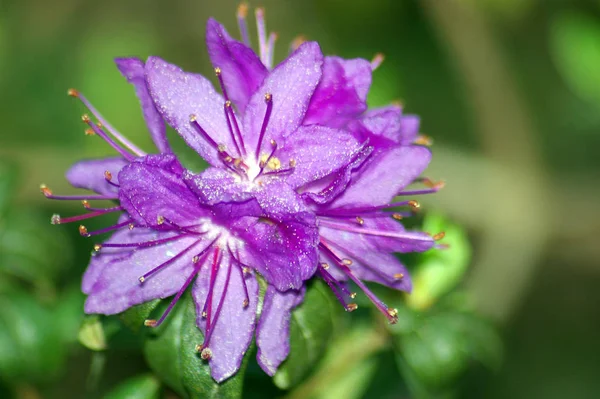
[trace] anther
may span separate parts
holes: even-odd
[[[93,251],[99,252],[102,247],[102,245],[100,244],[95,244],[93,248],[95,250]]]
[[[301,45],[305,42],[307,41],[306,37],[302,35],[299,35],[294,38],[291,44],[291,48],[292,50],[296,50]]]
[[[359,225],[363,225],[364,223],[364,219],[358,216],[357,215],[356,220]]]
[[[143,277],[139,277],[138,279],[140,283],[144,283],[145,282],[145,278],[142,276]]]
[[[279,170],[281,167],[281,161],[276,157],[271,157],[268,162],[267,165],[270,169],[275,170]]]
[[[95,133],[93,129],[89,128],[87,129],[85,129],[84,134],[88,136],[95,135]]]
[[[346,259],[342,259],[341,261],[344,265],[349,266],[353,264],[353,261],[349,259],[345,258]]]
[[[242,271],[245,275],[246,274],[250,273],[250,268],[245,266],[242,267]]]
[[[195,122],[197,118],[198,117],[194,114],[191,114],[189,117],[189,121],[191,122]]]
[[[47,197],[52,195],[52,191],[44,184],[41,184],[40,187],[40,191]]]
[[[426,146],[430,146],[433,144],[433,140],[431,137],[424,135],[419,135],[413,142],[413,144]]]
[[[157,323],[157,321],[152,319],[148,319],[144,321],[144,326],[149,327],[156,327]]]
[[[192,262],[195,264],[198,263],[199,259],[199,256],[197,255],[192,258]]]
[[[82,204],[84,208],[89,209],[90,207],[89,201],[87,200],[82,200]]]
[[[387,311],[388,315],[394,318],[396,318],[398,314],[398,310],[394,308],[387,308]]]
[[[90,123],[91,120],[88,114],[83,114],[81,118],[84,123]]]
[[[200,355],[203,360],[210,360],[212,357],[212,352],[210,348],[205,348],[201,350],[201,355]]]
[[[403,218],[403,216],[397,213],[393,213],[392,216],[395,220],[402,220]]]
[[[86,227],[84,225],[80,225],[79,227],[79,231],[80,235],[85,237],[89,237],[88,231]]]
[[[355,303],[349,303],[351,304],[347,304],[345,308],[347,310],[345,311],[351,312],[355,311],[358,307],[359,306]]]
[[[76,89],[70,88],[69,90],[68,88],[67,94],[72,97],[79,97],[79,93]]]
[[[444,238],[445,236],[445,232],[441,231],[443,232],[436,233],[438,234],[433,235],[433,239],[436,241],[438,241]]]
[[[203,311],[201,315],[203,317],[201,318],[206,318],[207,316],[207,312]]]
[[[219,144],[217,148],[217,150],[221,153],[226,152],[226,146],[223,144]]]
[[[56,225],[61,223],[61,218],[59,214],[53,214],[51,218],[51,224]]]
[[[381,65],[385,58],[383,54],[381,53],[377,53],[374,57],[371,62],[371,66],[372,70],[375,70]]]
[[[134,230],[132,229],[136,226],[132,223],[131,222],[128,226],[129,230]]]
[[[417,211],[420,207],[420,203],[414,200],[411,200],[407,202],[409,206],[413,211]]]
[[[242,18],[243,19],[247,17],[248,9],[248,4],[246,3],[240,3],[237,9],[237,14],[238,18]]]
[[[272,101],[272,94],[270,93],[266,93],[264,96],[265,102],[269,103],[270,102]]]
[[[402,273],[397,273],[393,275],[393,278],[396,280],[400,280],[404,278],[404,274]]]
[[[351,294],[349,295],[351,299],[354,299],[355,298],[357,294],[356,292],[351,292],[353,293],[349,293]]]
[[[249,306],[249,302],[248,299],[244,299],[243,303],[243,307],[245,308]]]
[[[163,216],[159,215],[157,217],[157,224],[160,225],[164,224],[165,220],[165,218]]]
[[[289,161],[289,165],[291,168],[295,168],[297,164],[296,160],[294,159],[290,159]]]
[[[104,127],[102,123],[101,122],[97,122],[96,125],[98,128],[102,129]]]
[[[225,106],[228,108],[231,108],[232,104],[233,103],[229,100],[225,102]]]
[[[108,170],[104,172],[104,176],[106,180],[111,181],[112,179],[112,173]]]
[[[330,266],[329,265],[328,263],[323,262],[320,264],[321,266],[324,270],[328,270]]]
[[[214,70],[215,73],[217,77],[220,76],[222,71],[221,70],[219,67],[215,67]]]

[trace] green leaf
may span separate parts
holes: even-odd
[[[18,180],[17,169],[14,165],[3,160],[0,163],[0,226],[2,226],[2,220],[1,216],[6,211],[15,191],[16,183]]]
[[[87,348],[94,351],[102,351],[107,348],[105,332],[101,322],[99,316],[91,316],[86,318],[85,318],[80,328],[78,335],[78,339],[81,344]]]
[[[468,267],[471,257],[471,249],[466,232],[460,226],[451,223],[439,214],[432,213],[427,215],[422,229],[433,233],[444,232],[445,236],[441,242],[449,246],[445,249],[433,249],[422,254],[416,268],[411,274],[413,282],[413,292],[407,296],[407,303],[411,308],[422,309],[428,308],[440,298],[454,288],[461,280]]]
[[[150,318],[150,314],[154,311],[161,301],[160,299],[156,299],[151,301],[132,307],[127,310],[119,315],[120,320],[129,328],[135,333],[139,332],[144,325],[144,321]]]
[[[558,70],[572,90],[581,97],[600,104],[600,76],[598,72],[600,67],[600,24],[595,17],[583,13],[569,12],[560,14],[554,19],[550,33],[550,46],[554,60]]]
[[[319,280],[315,280],[308,287],[303,303],[292,312],[290,331],[290,353],[288,357],[280,367],[274,377],[274,384],[282,389],[287,389],[299,383],[315,366],[322,357],[334,333],[338,317],[343,314],[342,309],[338,304],[326,284]]]
[[[192,399],[201,398],[240,398],[242,394],[242,386],[247,360],[245,360],[237,374],[220,384],[216,383],[211,377],[208,363],[201,359],[195,348],[203,342],[203,335],[196,325],[196,309],[190,294],[186,294],[180,300],[170,314],[165,323],[154,329],[148,329],[144,344],[144,354],[150,367],[162,381],[183,397]],[[156,314],[160,314],[168,304],[168,301],[164,301],[155,310]]]
[[[160,395],[160,382],[152,375],[143,375],[141,376],[137,376],[122,383],[103,398],[105,399],[158,399]]]

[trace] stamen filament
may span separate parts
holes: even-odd
[[[191,115],[190,116],[190,121],[201,134],[204,138],[212,147],[219,152],[222,152],[219,150],[219,146],[208,134],[197,121],[196,117],[197,116],[193,114]]]
[[[54,224],[62,224],[80,221],[102,215],[106,214],[109,212],[105,212],[95,211],[97,212],[93,212],[76,216],[66,218],[62,218],[58,215],[53,215],[51,219],[51,223]]]
[[[202,345],[204,349],[208,348],[209,346],[210,339],[214,330],[214,326],[215,326],[221,311],[225,298],[229,284],[230,280],[232,265],[232,259],[230,258],[228,269],[225,282],[217,308],[215,312],[214,319],[212,320],[209,328],[207,322],[207,328],[205,337],[204,341]]]
[[[428,241],[432,238],[425,238],[424,235],[420,235],[408,233],[403,233],[383,231],[374,230],[361,227],[359,228],[349,225],[342,225],[324,220],[321,220],[320,223],[321,226],[344,231],[360,234],[394,238],[402,240],[411,241]]]
[[[246,46],[251,47],[251,45],[246,18],[247,17],[248,7],[247,3],[242,3],[238,6],[237,13],[237,19],[240,32],[241,36],[243,42]]]
[[[258,34],[259,44],[259,52],[260,58],[262,62],[266,67],[268,61],[266,57],[267,45],[267,35],[266,22],[264,16],[264,8],[257,8],[255,11],[256,21]]]
[[[221,262],[220,249],[217,245],[214,251],[209,285],[209,289],[205,303],[201,315],[207,319],[206,326],[206,330],[208,331],[211,325],[212,305],[213,294],[214,286],[216,279],[216,275]]]
[[[183,237],[192,236],[192,234],[179,234],[181,235],[176,235],[168,238],[148,241],[136,243],[128,243],[124,244],[116,243],[106,243],[101,245],[101,247],[122,248],[145,248],[163,244],[172,241],[179,239]]]
[[[271,70],[273,67],[274,53],[275,43],[278,37],[277,33],[273,32],[269,35],[267,46],[266,49],[265,60],[266,62],[264,63],[268,70]]]
[[[124,149],[110,137],[96,124],[92,122],[87,114],[82,116],[83,122],[87,124],[95,133],[103,139],[120,154],[128,161],[134,161],[135,157]]]
[[[262,143],[270,118],[272,112],[273,104],[273,96],[268,92],[265,96],[266,108],[265,115],[261,129],[257,145],[256,152],[256,161],[258,162],[259,160]]]
[[[116,230],[129,225],[131,222],[131,220],[127,220],[127,221],[111,226],[91,232],[86,231],[86,235],[84,236],[88,237],[98,235],[115,230]]]

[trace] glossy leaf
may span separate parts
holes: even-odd
[[[343,309],[335,299],[326,284],[319,280],[315,280],[307,289],[303,303],[292,312],[290,331],[290,353],[288,357],[280,367],[274,377],[274,382],[280,389],[287,389],[297,384],[313,370],[323,355],[334,333],[338,317],[344,313]]]
[[[101,351],[107,349],[106,337],[102,323],[100,320],[99,316],[92,316],[84,319],[78,334],[78,339],[81,344],[87,348],[94,351]]]
[[[152,375],[143,375],[141,376],[137,376],[126,381],[117,386],[117,387],[104,397],[104,399],[158,399],[160,396],[160,382]]]
[[[123,323],[135,333],[139,332],[144,326],[144,321],[150,318],[150,315],[155,308],[160,304],[160,300],[156,299],[139,305],[134,306],[130,308],[124,312],[120,314],[120,319]]]
[[[195,348],[199,344],[203,343],[203,335],[196,325],[196,309],[190,295],[186,294],[181,299],[162,325],[154,329],[147,329],[144,345],[144,353],[150,367],[162,381],[184,398],[194,399],[199,398],[221,398],[226,399],[242,397],[242,384],[246,365],[244,361],[238,373],[221,384],[217,384],[211,377],[208,363],[201,359]],[[164,301],[156,309],[155,314],[160,315],[170,301]]]

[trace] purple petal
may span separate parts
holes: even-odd
[[[180,68],[157,57],[150,57],[146,64],[146,77],[151,95],[159,111],[167,122],[182,136],[189,146],[195,150],[207,161],[215,166],[222,164],[217,150],[205,138],[190,121],[190,116],[195,115],[198,123],[211,138],[218,144],[224,144],[229,151],[235,148],[224,115],[224,98],[215,91],[211,83],[200,75],[185,72]]]
[[[344,192],[333,202],[333,206],[338,207],[346,205],[382,205],[390,202],[395,195],[423,172],[429,163],[432,154],[427,148],[418,146],[399,146],[374,154],[369,161],[362,166]]]
[[[251,154],[255,151],[266,112],[265,94],[271,93],[273,108],[262,144],[262,150],[266,152],[267,144],[273,139],[279,143],[281,138],[293,133],[303,120],[311,97],[321,77],[321,71],[323,56],[317,43],[313,42],[307,42],[302,45],[284,61],[275,68],[265,79],[262,85],[253,95],[246,109],[243,122],[246,143]]]
[[[303,124],[317,124],[336,128],[344,125],[351,119],[359,115],[367,109],[366,98],[371,82],[372,69],[370,62],[363,59],[353,59],[347,60],[337,57],[325,57],[322,77],[311,99]]]
[[[420,126],[420,118],[415,115],[404,115],[401,120],[400,127],[400,143],[403,145],[408,145],[415,141],[418,135]]]
[[[202,244],[193,245],[198,241],[198,237],[183,237],[176,240],[160,245],[128,251],[122,248],[104,248],[94,256],[84,277],[83,291],[89,294],[85,304],[85,313],[115,314],[121,312],[134,305],[146,302],[158,298],[163,298],[173,295],[179,290],[194,268],[191,258],[203,248]],[[147,229],[136,229],[130,231],[126,229],[115,233],[106,243],[134,243],[150,241],[172,237],[178,233],[168,232],[161,233]],[[189,253],[179,257],[170,264],[146,279],[144,283],[140,283],[139,278],[149,271],[167,261],[192,246]]]
[[[239,202],[247,200],[251,197],[251,193],[244,191],[240,182],[236,181],[232,174],[220,168],[209,168],[198,174],[187,171],[183,173],[183,180],[198,197],[201,202],[205,204],[212,205],[223,202]]]
[[[220,266],[218,267],[213,292],[211,315],[218,315],[213,321],[213,329],[208,345],[213,355],[209,362],[212,376],[217,382],[221,382],[236,373],[239,368],[245,353],[251,341],[255,327],[255,318],[258,301],[259,288],[256,278],[252,275],[242,276],[239,266],[235,264],[230,266],[230,255],[224,251]],[[210,264],[205,264],[202,269],[192,291],[197,311],[197,324],[206,336],[206,319],[201,316],[209,293],[211,269]],[[219,304],[224,290],[223,302],[218,313]],[[248,291],[248,298],[246,296],[244,285],[244,280]],[[248,299],[248,304],[244,307],[244,300]]]
[[[305,290],[303,286],[300,291],[292,290],[283,293],[278,291],[272,286],[268,286],[264,299],[264,303],[259,323],[257,327],[256,340],[258,348],[257,360],[262,369],[269,375],[273,376],[279,366],[288,356],[290,347],[289,338],[291,311],[303,301]]]
[[[99,194],[106,195],[115,194],[118,190],[118,188],[108,183],[105,177],[105,172],[108,171],[112,174],[112,182],[118,184],[118,174],[122,168],[130,163],[122,158],[105,158],[103,159],[81,161],[73,165],[66,173],[66,178],[72,186],[93,191]]]
[[[267,75],[268,71],[253,50],[242,43],[231,38],[223,26],[211,18],[207,21],[206,34],[206,40],[209,56],[214,67],[219,67],[222,72],[222,77],[230,100],[234,103],[242,115],[251,97],[256,91]]]
[[[402,145],[410,145],[417,137],[419,131],[420,119],[417,115],[402,115],[402,109],[398,106],[393,105],[370,110],[363,115],[360,119],[350,124],[350,129],[360,138],[365,138],[382,137]]]
[[[122,183],[119,195],[121,205],[139,226],[150,226],[160,229],[159,216],[180,226],[190,225],[200,217],[205,215],[205,211],[201,208],[197,198],[184,182],[181,177],[183,170],[176,157],[171,154],[150,155],[130,164],[120,172],[119,179]],[[164,228],[172,228],[169,222]]]
[[[142,108],[143,115],[152,138],[159,151],[162,153],[172,152],[168,143],[166,135],[166,127],[163,119],[157,109],[149,93],[145,77],[145,73],[144,62],[137,58],[117,58],[115,61],[120,71],[129,83],[133,84]]]
[[[283,164],[287,164],[293,159],[296,165],[293,173],[286,179],[286,183],[295,188],[324,177],[350,164],[360,148],[360,143],[351,135],[344,131],[314,125],[300,127],[295,133],[286,139],[283,148],[276,152],[276,156],[281,160]]]

